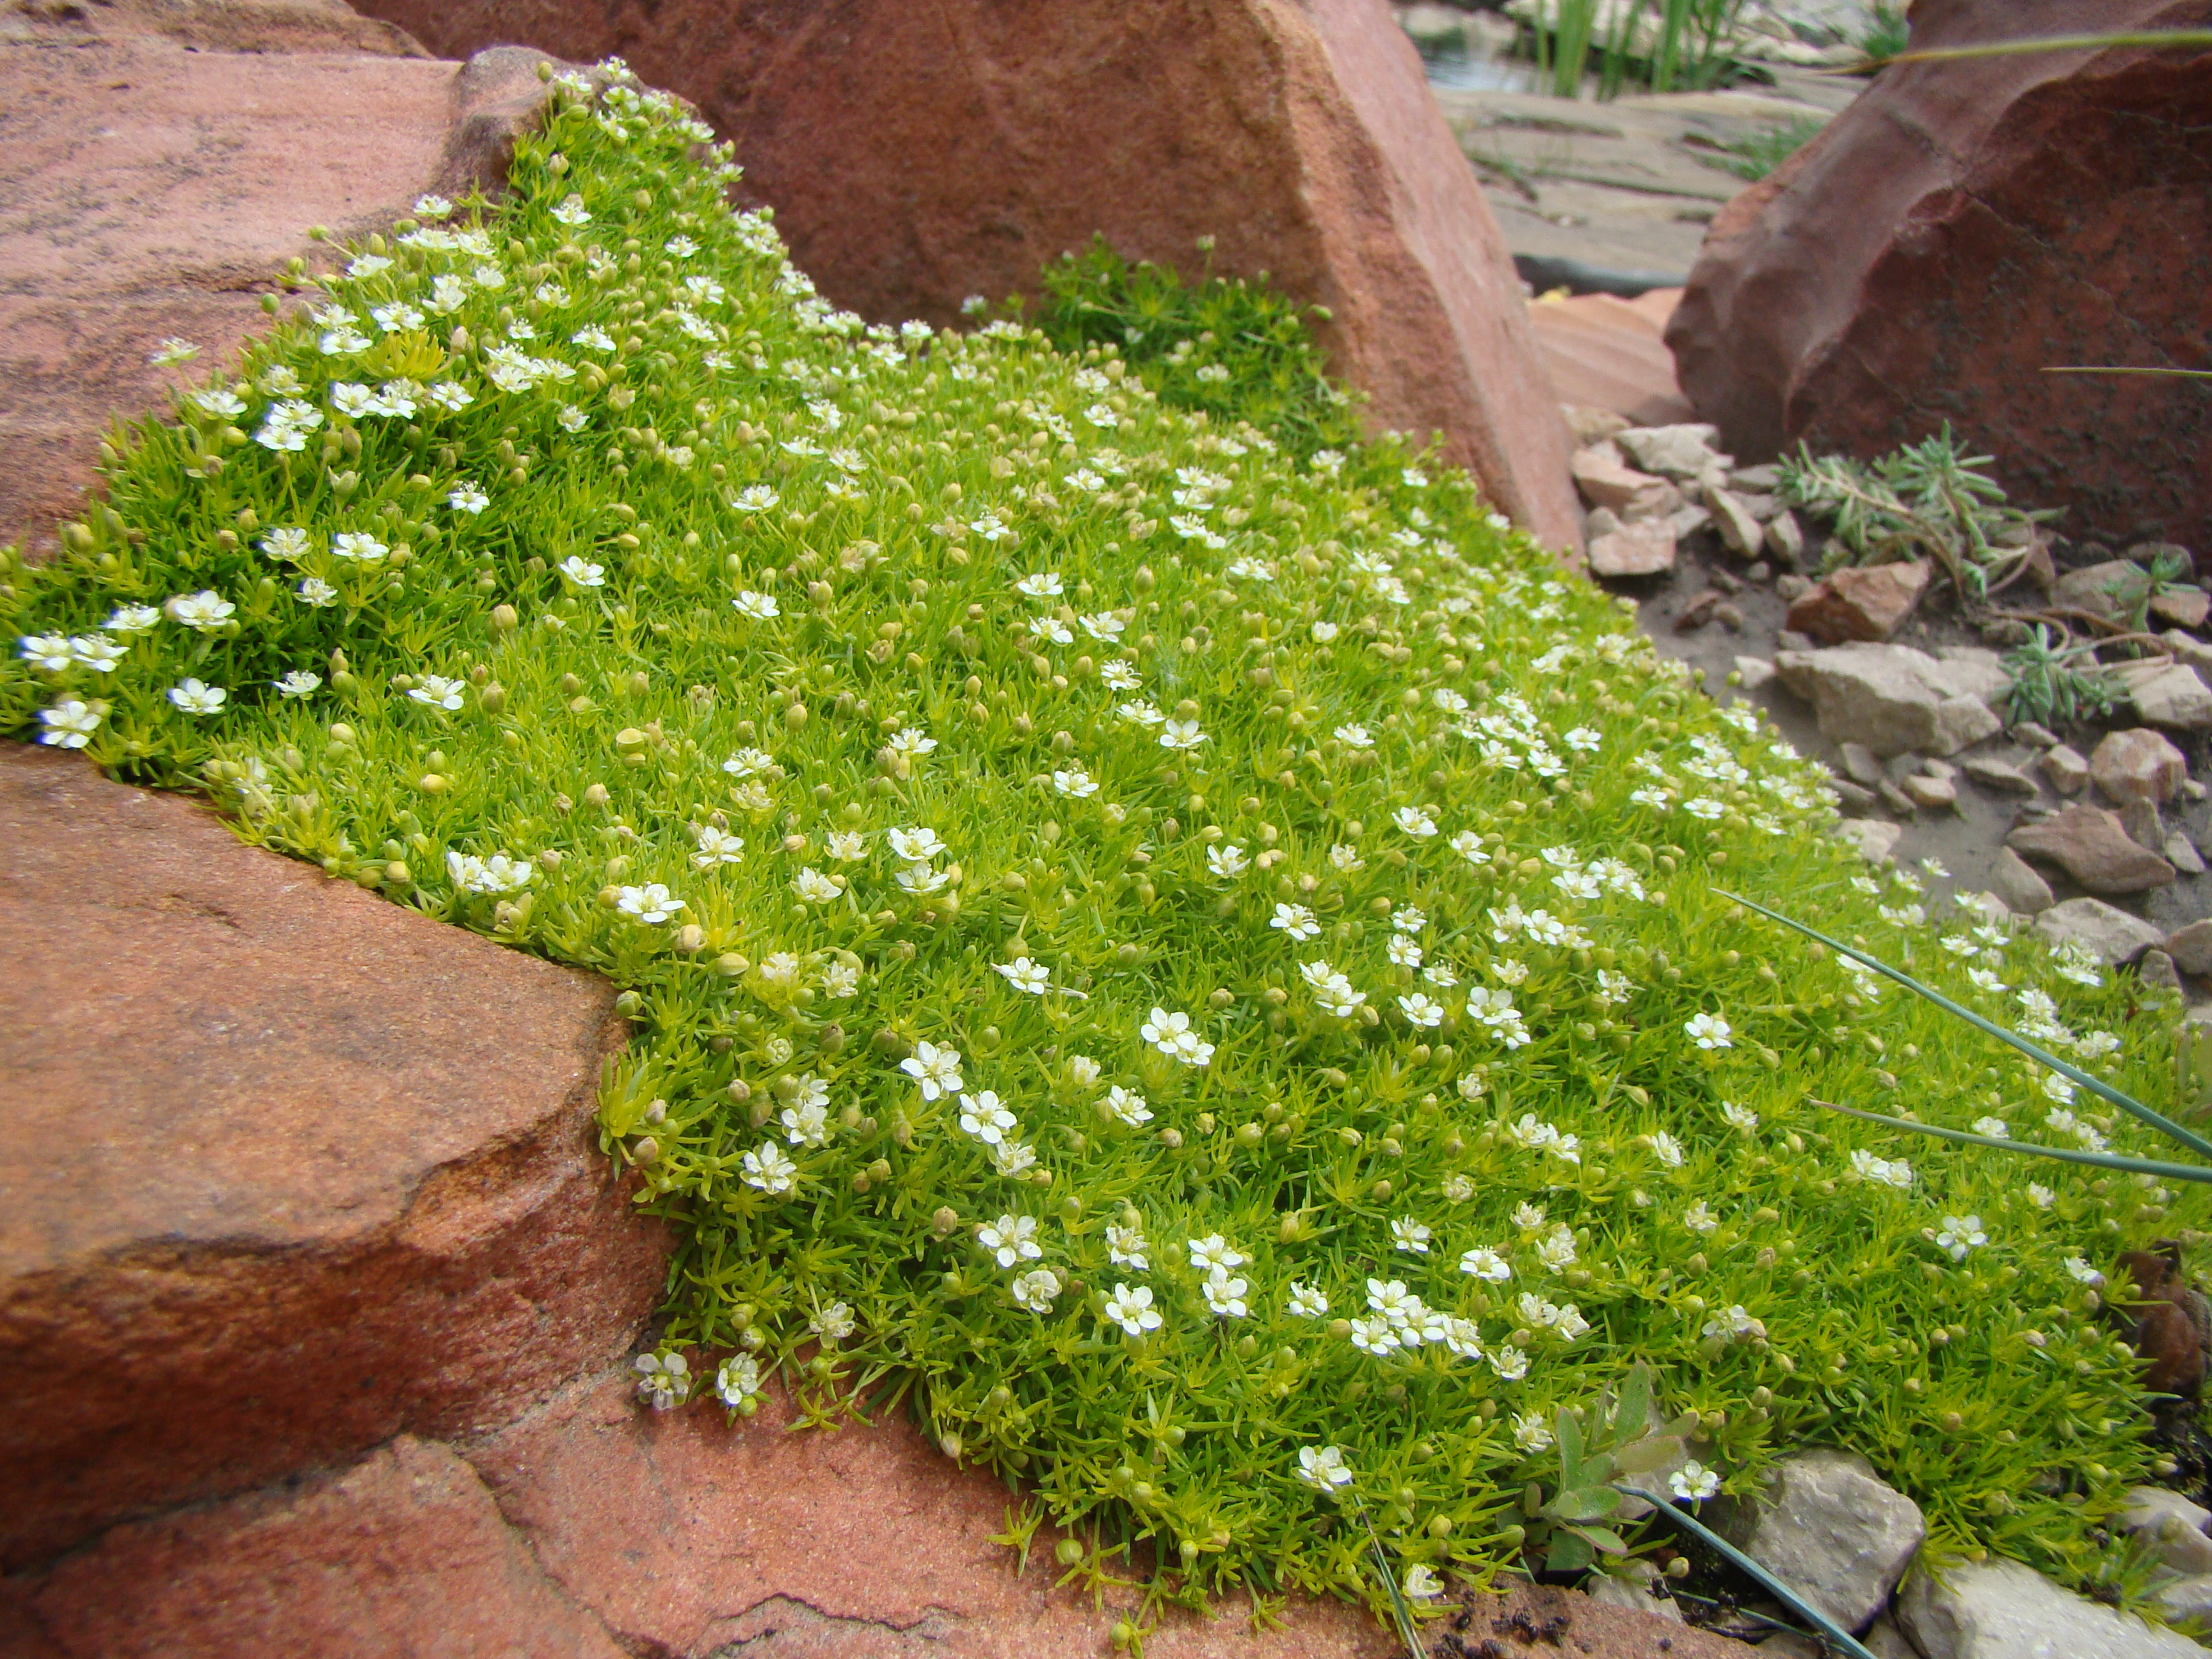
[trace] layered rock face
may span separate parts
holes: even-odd
[[[1503,240],[1406,38],[1382,0],[1100,0],[1040,8],[963,0],[928,7],[866,0],[771,8],[710,0],[581,8],[547,0],[362,0],[360,10],[398,24],[449,57],[510,41],[584,61],[618,52],[647,81],[684,94],[736,149],[749,198],[774,206],[796,263],[835,301],[876,320],[953,321],[965,296],[1034,290],[1041,266],[1102,232],[1122,254],[1193,269],[1209,235],[1217,270],[1270,276],[1285,291],[1332,309],[1325,335],[1338,370],[1367,393],[1380,425],[1445,436],[1450,459],[1472,468],[1504,510],[1554,545],[1581,545],[1564,435]]]
[[[2069,530],[2134,541],[2163,534],[2200,546],[2212,526],[2212,390],[2173,378],[2051,375],[2045,369],[2073,365],[2212,367],[2212,342],[2201,299],[2212,270],[2212,50],[2124,48],[1924,64],[1886,70],[1859,100],[1774,174],[1735,198],[1716,220],[1668,332],[1685,392],[1739,457],[1759,460],[1799,441],[1868,457],[1952,425],[1978,451],[1993,453],[2007,488],[2035,505],[2071,507]],[[2212,15],[2207,0],[1919,0],[1911,42],[1918,49],[2094,30],[2202,27]]]
[[[659,1291],[665,1237],[629,1217],[591,1134],[601,1062],[624,1033],[605,982],[498,946],[237,841],[198,805],[104,781],[78,761],[9,745],[0,759],[0,1364],[12,1379],[0,1440],[9,1500],[0,1507],[0,1565],[47,1559],[123,1516],[243,1489],[298,1468],[351,1456],[399,1431],[461,1433],[503,1421],[538,1395],[625,1350]]]

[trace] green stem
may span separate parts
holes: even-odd
[[[2045,1066],[2207,1158],[2212,1160],[2212,1142],[2015,1034],[1947,998],[1913,978],[1854,948],[1742,896],[1716,888],[1715,892],[1859,962]]]
[[[2116,1170],[2198,1182],[2212,1182],[2212,1169],[2087,1151],[2052,1147],[2033,1143],[1985,1136],[1808,1097],[1814,1105],[1896,1129],[1911,1131],[1962,1144],[2025,1153]]]
[[[1825,1643],[1851,1659],[1875,1659],[1872,1653],[1825,1614],[1799,1596],[1793,1589],[1695,1517],[1686,1507],[1677,1507],[1670,1495],[1638,1489],[1637,1495],[1647,1498],[1673,1522],[1715,1551],[1759,1583],[1786,1607],[1815,1627]]]

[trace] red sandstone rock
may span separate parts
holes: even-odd
[[[315,251],[304,233],[315,222],[346,235],[385,228],[427,189],[456,191],[502,179],[514,130],[533,117],[543,94],[532,53],[494,54],[468,67],[432,60],[396,27],[354,15],[337,0],[246,0],[217,7],[137,3],[88,9],[54,6],[0,19],[0,538],[50,548],[57,520],[77,510],[106,423],[163,408],[167,376],[146,361],[167,337],[199,344],[202,367],[222,361],[264,321],[257,300],[288,258]]]
[[[2212,99],[2212,50],[2027,54],[1893,68],[1777,173],[1741,195],[1717,216],[1668,333],[1686,392],[1738,455],[1755,461],[1799,441],[1867,457],[1931,434],[1948,419],[1975,450],[1992,454],[2008,489],[2037,506],[2071,506],[2070,529],[2132,539],[2160,533],[2201,547],[2212,526],[2212,408],[2198,386],[2166,378],[2049,376],[2046,367],[2074,365],[2206,365],[2202,296],[2212,276],[2212,134],[2201,118]],[[2201,26],[2212,18],[2212,0],[1919,0],[1913,15],[1915,47],[2118,28]]]
[[[710,1404],[659,1416],[641,1413],[621,1370],[562,1389],[535,1414],[455,1454],[405,1437],[344,1472],[256,1492],[198,1511],[125,1526],[44,1573],[0,1581],[0,1650],[28,1659],[252,1659],[285,1651],[321,1659],[476,1659],[490,1654],[605,1659],[626,1652],[696,1659],[735,1650],[798,1659],[1007,1659],[1109,1654],[1113,1622],[1135,1608],[1136,1595],[1109,1585],[1102,1611],[1078,1589],[1054,1589],[1053,1531],[1039,1529],[1026,1574],[990,1535],[1004,1530],[1010,1493],[991,1475],[951,1466],[902,1416],[830,1432],[789,1433],[793,1413],[773,1395],[758,1418],[731,1426]],[[1467,1601],[1468,1646],[1517,1659],[1568,1651],[1594,1659],[1730,1659],[1738,1647],[1651,1615],[1554,1589]],[[1255,1634],[1233,1600],[1211,1622],[1170,1608],[1145,1644],[1155,1659],[1390,1659],[1403,1650],[1363,1608],[1293,1598],[1282,1628]]]
[[[41,1561],[124,1516],[253,1486],[295,1468],[352,1455],[402,1430],[447,1434],[489,1427],[575,1373],[623,1351],[658,1296],[666,1241],[617,1191],[590,1132],[602,1056],[622,1038],[609,986],[406,910],[235,839],[199,806],[106,781],[81,762],[9,745],[0,761],[0,1362],[9,1407],[0,1417],[0,1565]]]
[[[361,10],[398,23],[449,57],[507,41],[586,61],[619,52],[646,81],[692,98],[748,171],[742,190],[774,207],[795,260],[834,301],[875,319],[955,320],[964,296],[1035,291],[1042,264],[1102,234],[1123,254],[1191,268],[1208,235],[1217,270],[1268,274],[1287,292],[1333,310],[1325,337],[1337,368],[1370,397],[1372,416],[1385,427],[1444,433],[1450,458],[1471,467],[1502,508],[1555,545],[1581,545],[1563,433],[1504,244],[1405,35],[1382,0],[1097,0],[1038,7],[965,0],[927,6],[872,0],[769,7],[720,0],[577,6],[554,0],[362,0]]]
[[[1822,579],[1792,604],[1787,614],[1787,626],[1828,645],[1854,641],[1878,642],[1888,640],[1911,612],[1928,587],[1931,572],[1926,562],[1907,562],[1866,567],[1845,567]]]
[[[1,1589],[27,1634],[20,1648],[0,1635],[0,1650],[40,1659],[236,1659],[285,1654],[343,1659],[378,1656],[499,1656],[503,1659],[617,1659],[623,1653],[589,1611],[577,1607],[538,1565],[469,1464],[445,1446],[403,1437],[345,1471],[258,1491],[228,1503],[119,1528],[42,1577]]]
[[[1629,425],[1654,426],[1692,421],[1695,414],[1676,385],[1674,359],[1664,344],[1663,331],[1680,295],[1680,289],[1654,290],[1632,301],[1601,294],[1531,301],[1528,313],[1541,358],[1555,392],[1563,404],[1614,411]]]

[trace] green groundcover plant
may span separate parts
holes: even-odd
[[[2142,1094],[2168,1037],[2161,995],[1965,915],[1934,921],[1919,880],[1841,853],[1823,780],[1750,710],[1712,704],[1610,602],[1488,511],[1466,477],[1387,441],[1299,452],[1248,420],[1166,404],[1107,340],[1064,353],[1008,320],[968,335],[861,326],[788,264],[768,215],[731,212],[708,131],[616,70],[605,91],[563,79],[545,132],[520,143],[506,204],[440,203],[295,283],[315,301],[112,443],[107,493],[52,565],[0,572],[18,651],[0,677],[0,723],[131,778],[210,792],[246,837],[507,944],[611,975],[637,1035],[604,1083],[603,1142],[681,1232],[661,1343],[639,1363],[647,1404],[747,1415],[779,1377],[814,1425],[902,1401],[949,1454],[999,1469],[1030,1494],[1010,1538],[1052,1516],[1070,1577],[1194,1601],[1226,1586],[1381,1595],[1370,1529],[1401,1592],[1426,1598],[1448,1571],[1485,1582],[1561,1524],[1559,1413],[1595,1412],[1639,1361],[1687,1442],[1674,1491],[1751,1490],[1776,1455],[1810,1441],[1857,1448],[1927,1508],[1936,1551],[2012,1554],[2078,1583],[2136,1581],[2099,1526],[2154,1462],[2132,1359],[2098,1316],[2118,1251],[2192,1223],[2197,1198],[2063,1165],[2044,1173],[1820,1111],[1819,1097],[2073,1145],[2143,1143],[2071,1085],[1724,898],[1720,884],[1849,939]],[[1565,1557],[1595,1559],[1631,1541],[1595,1526]]]

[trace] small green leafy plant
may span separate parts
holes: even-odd
[[[2002,656],[2001,665],[2010,679],[2006,693],[2006,712],[2008,725],[2034,722],[2047,726],[2099,717],[2109,713],[2120,695],[2119,689],[2097,662],[2094,641],[2057,645],[2046,624],[2033,624],[2027,639]]]
[[[1768,176],[1821,131],[1826,122],[1813,117],[1802,117],[1769,125],[1758,133],[1732,141],[1716,154],[1699,154],[1698,159],[1744,179],[1756,181]]]
[[[1780,488],[1785,501],[1833,524],[1831,560],[1865,564],[1929,556],[1939,564],[1965,600],[1977,601],[2028,554],[2033,526],[2057,515],[2051,511],[2025,511],[2008,506],[2004,490],[1986,471],[1993,458],[1965,453],[1946,422],[1939,434],[1867,465],[1840,456],[1815,457],[1806,445],[1780,464]]]
[[[1127,263],[1101,236],[1082,255],[1069,254],[1045,268],[1034,325],[1063,352],[1111,347],[1165,404],[1222,419],[1256,423],[1301,461],[1322,449],[1354,450],[1361,439],[1358,399],[1329,378],[1325,360],[1295,302],[1266,283],[1212,275],[1210,237],[1203,247],[1209,268],[1198,280],[1187,284],[1175,270],[1150,262]],[[1316,320],[1329,320],[1325,308],[1311,307]]]

